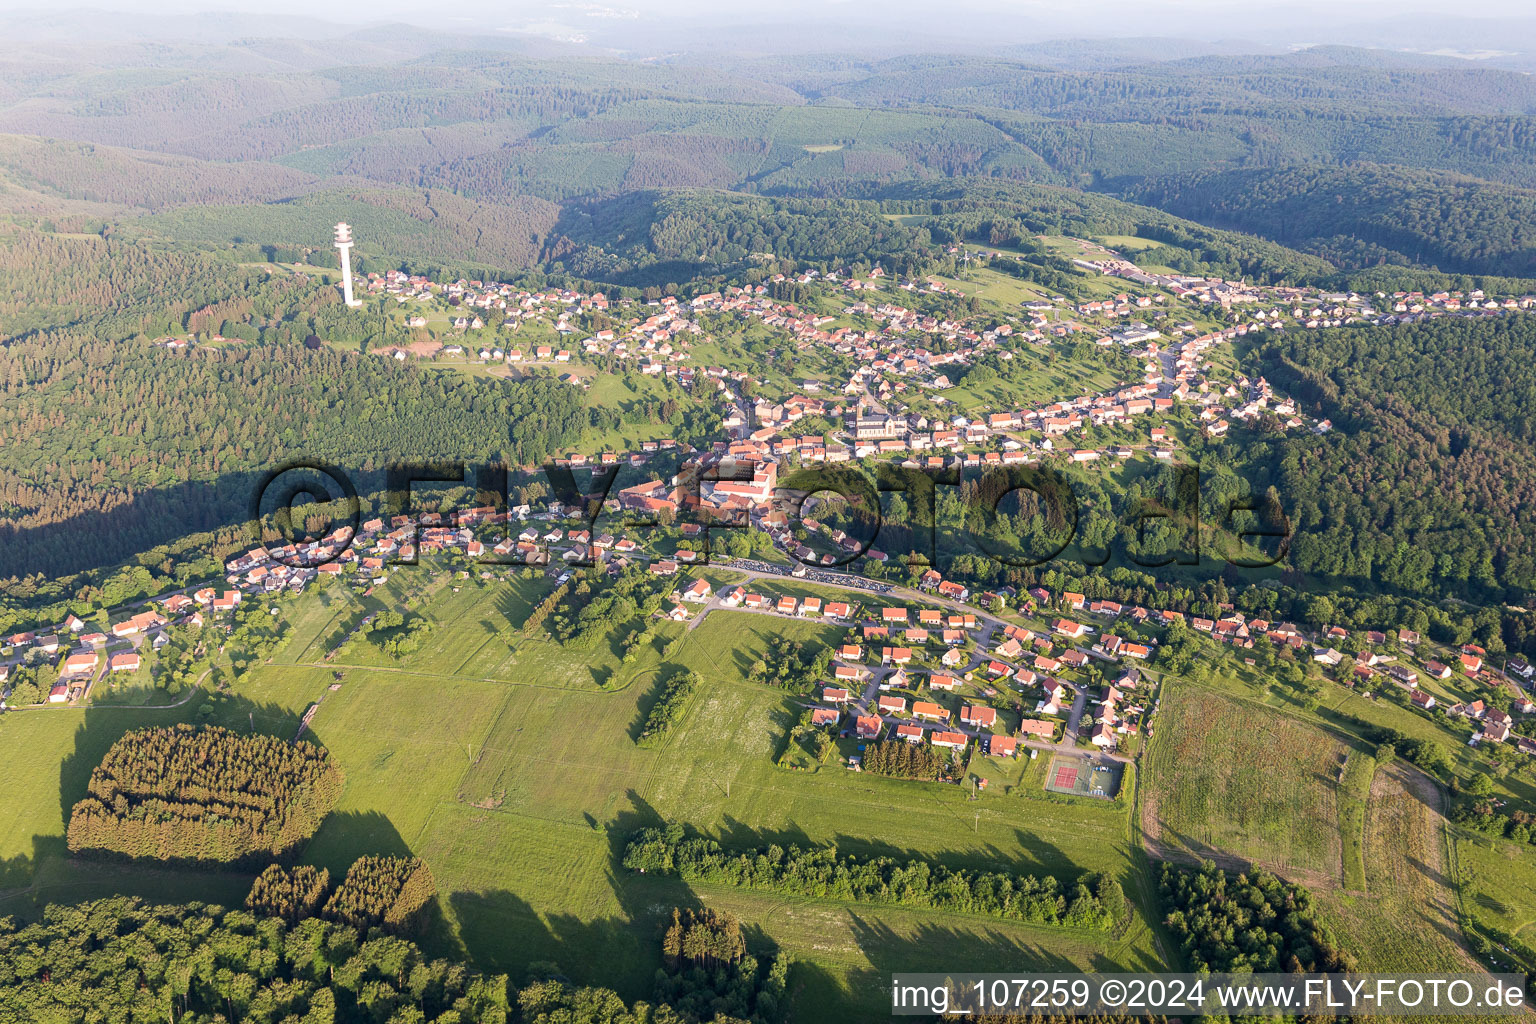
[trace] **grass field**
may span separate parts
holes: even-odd
[[[1464,833],[1455,839],[1454,848],[1456,873],[1465,912],[1482,928],[1514,936],[1527,946],[1536,946],[1536,852],[1529,845]]]
[[[659,925],[672,906],[707,904],[739,913],[755,941],[782,946],[802,962],[793,980],[807,1019],[884,1020],[884,979],[891,970],[931,968],[936,956],[968,967],[1155,970],[1164,963],[1144,904],[1120,936],[1031,928],[986,918],[776,896],[628,874],[617,863],[625,840],[638,826],[679,820],[728,844],[836,843],[851,851],[938,859],[948,864],[1075,876],[1086,871],[1112,871],[1134,897],[1143,892],[1124,802],[1041,799],[1037,763],[1025,761],[978,765],[991,784],[975,798],[969,788],[883,779],[828,766],[813,774],[774,766],[786,727],[802,710],[787,691],[745,681],[744,671],[769,636],[784,632],[814,645],[842,635],[842,628],[715,610],[692,633],[669,623],[655,644],[627,666],[620,658],[626,627],[591,650],[569,650],[545,639],[503,638],[547,585],[542,581],[477,585],[423,568],[403,570],[370,597],[310,594],[288,607],[290,638],[271,663],[257,666],[227,696],[196,695],[182,707],[159,711],[122,708],[19,713],[0,720],[0,741],[23,754],[0,798],[1,913],[26,912],[41,898],[72,900],[122,891],[160,899],[203,898],[240,903],[251,876],[76,862],[62,849],[65,817],[106,747],[130,727],[206,718],[233,728],[293,736],[304,708],[319,700],[308,736],[329,748],[347,777],[341,802],[303,852],[303,859],[339,871],[361,853],[413,852],[426,858],[439,884],[441,916],[425,941],[433,953],[461,955],[519,978],[529,962],[550,960],[575,981],[611,985],[629,999],[648,998],[659,957]],[[435,623],[422,649],[395,662],[367,648],[346,663],[324,660],[325,641],[370,608],[396,602],[406,593],[420,593],[419,611]],[[681,668],[697,668],[706,682],[662,743],[642,749],[633,741],[663,679]],[[685,638],[668,663],[660,649],[678,635]]]
[[[764,655],[772,638],[778,636],[799,642],[811,650],[842,642],[847,635],[847,628],[808,620],[788,620],[777,617],[749,613],[716,610],[711,612],[687,637],[687,642],[675,657],[679,664],[713,678],[745,682],[752,663]],[[780,595],[794,592],[780,588],[763,588],[754,583],[752,590],[760,593]]]
[[[1341,875],[1338,781],[1347,750],[1321,730],[1256,704],[1233,700],[1189,683],[1167,685],[1148,757],[1149,786],[1144,798],[1143,825],[1150,840],[1167,853],[1259,863],[1299,881],[1337,881]]]
[[[1376,758],[1360,751],[1351,751],[1347,757],[1338,790],[1342,885],[1348,890],[1362,890],[1366,884],[1365,853],[1365,825],[1371,789],[1377,767]]]
[[[382,835],[426,857],[445,890],[445,916],[471,956],[485,965],[509,970],[535,959],[552,960],[578,980],[601,980],[641,996],[656,965],[653,935],[672,905],[703,902],[733,910],[768,939],[809,958],[802,998],[831,1001],[848,1020],[879,1015],[878,973],[898,964],[922,964],[924,943],[938,937],[974,954],[975,962],[1003,965],[1011,957],[1041,964],[1156,964],[1150,931],[1142,917],[1120,939],[1047,933],[987,921],[765,896],[626,875],[616,864],[625,836],[643,824],[677,819],[731,844],[835,842],[860,852],[939,856],[950,863],[1058,872],[1109,869],[1131,883],[1125,811],[1111,806],[1037,805],[997,789],[972,802],[961,788],[879,779],[831,769],[813,774],[776,769],[772,759],[799,707],[781,690],[744,681],[745,668],[775,630],[815,643],[840,629],[717,610],[684,639],[675,664],[699,670],[707,682],[683,720],[658,747],[640,748],[632,742],[667,665],[644,670],[621,691],[513,686],[491,709],[493,687],[456,689],[453,735],[459,748],[437,741],[436,775],[455,780],[451,793],[424,775],[404,802],[396,769],[350,744],[373,745],[375,726],[343,702],[325,704],[314,727],[344,764],[363,763],[366,780],[351,772],[342,811],[380,822]],[[333,864],[355,852],[333,848],[356,824],[346,822],[317,836],[309,859]],[[389,699],[402,714],[417,722],[430,710],[403,705],[405,687]]]
[[[1364,970],[1390,972],[1476,971],[1481,968],[1462,945],[1448,863],[1437,787],[1425,777],[1398,764],[1378,770],[1371,785],[1364,840],[1366,893],[1318,892],[1342,944],[1359,958]]]
[[[787,728],[804,711],[798,696],[747,676],[773,636],[789,636],[812,647],[842,639],[844,627],[715,609],[692,630],[670,623],[627,664],[621,655],[633,622],[588,649],[569,649],[520,625],[551,584],[544,578],[483,582],[426,566],[399,570],[369,597],[332,587],[284,605],[289,637],[270,663],[255,667],[227,694],[198,693],[175,709],[106,708],[25,711],[0,719],[0,742],[18,753],[0,800],[0,913],[30,913],[41,900],[74,900],[116,892],[239,903],[251,876],[75,861],[63,848],[64,820],[104,750],[128,728],[186,720],[292,736],[305,707],[320,701],[308,735],[330,749],[348,778],[341,802],[303,852],[304,860],[340,871],[361,853],[413,853],[427,858],[442,893],[426,946],[519,977],[529,963],[548,960],[577,982],[610,984],[628,998],[649,998],[661,925],[673,906],[706,904],[739,914],[756,944],[780,946],[796,958],[797,1005],[812,1019],[882,1020],[884,979],[892,970],[933,968],[935,951],[968,969],[1159,970],[1167,961],[1129,816],[1136,772],[1127,775],[1125,800],[1053,797],[1044,787],[1053,758],[972,761],[987,789],[885,779],[847,771],[834,761],[813,772],[775,766]],[[1435,785],[1400,765],[1380,769],[1369,754],[1338,741],[1322,722],[1249,698],[1176,679],[1168,685],[1142,769],[1141,822],[1156,853],[1261,863],[1314,888],[1341,940],[1370,970],[1475,968],[1460,942],[1452,875],[1461,871],[1473,913],[1521,936],[1536,917],[1521,880],[1536,875],[1536,854],[1509,858],[1502,844],[1460,843],[1460,863],[1447,856]],[[1059,874],[1111,871],[1138,905],[1130,926],[1116,937],[1022,926],[982,917],[803,899],[628,874],[618,858],[635,828],[677,820],[730,846],[835,843],[852,853],[931,858],[951,865]],[[344,660],[324,656],[365,613],[406,604],[433,623],[420,650],[394,661],[369,640],[353,644]],[[634,739],[667,676],[696,669],[706,681],[660,744],[641,748]]]

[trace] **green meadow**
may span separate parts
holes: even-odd
[[[440,886],[439,908],[426,945],[520,977],[530,962],[552,962],[575,981],[610,984],[629,998],[649,998],[662,924],[673,906],[706,904],[736,912],[753,934],[796,957],[799,999],[846,1020],[883,1019],[885,975],[897,969],[1074,968],[1156,969],[1164,963],[1144,905],[1118,936],[1036,928],[985,917],[803,899],[628,874],[618,865],[625,840],[638,827],[674,819],[730,845],[833,843],[856,853],[931,858],[950,865],[1058,874],[1108,871],[1143,900],[1126,803],[1040,800],[1030,761],[976,765],[987,790],[877,778],[828,764],[813,772],[775,767],[786,731],[802,711],[797,697],[773,686],[746,682],[746,669],[777,632],[814,644],[841,638],[842,628],[716,609],[694,630],[666,623],[656,641],[625,663],[621,642],[634,623],[588,649],[570,649],[520,628],[548,581],[468,581],[424,569],[398,569],[392,582],[364,598],[337,586],[288,604],[289,637],[270,662],[252,668],[226,695],[197,694],[178,708],[156,711],[118,707],[17,713],[0,721],[0,738],[22,757],[0,799],[0,856],[6,858],[0,913],[24,913],[40,899],[66,900],[119,891],[166,899],[188,894],[239,903],[250,876],[179,872],[77,861],[62,848],[64,819],[102,753],[123,731],[146,724],[208,720],[237,729],[293,735],[307,706],[320,702],[306,736],[328,747],[348,776],[343,799],[303,852],[303,860],[339,871],[362,853],[411,852],[427,859]],[[420,649],[395,661],[367,639],[325,657],[362,615],[407,598],[433,625]],[[634,740],[663,680],[686,668],[706,679],[663,743],[641,749]],[[661,650],[681,636],[669,658]]]

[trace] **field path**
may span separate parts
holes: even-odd
[[[1443,792],[1435,781],[1413,767],[1398,763],[1379,768],[1372,782],[1366,814],[1365,857],[1367,892],[1320,891],[1315,895],[1330,911],[1329,918],[1342,944],[1373,971],[1483,973],[1487,969],[1467,948],[1458,913],[1457,897],[1447,855]]]

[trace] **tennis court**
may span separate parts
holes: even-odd
[[[1114,761],[1098,763],[1086,758],[1058,755],[1053,760],[1048,769],[1044,788],[1048,791],[1070,795],[1106,798],[1113,798],[1118,791],[1124,766]]]

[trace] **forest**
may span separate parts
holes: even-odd
[[[533,973],[521,986],[456,961],[432,958],[410,941],[314,917],[293,923],[209,904],[151,905],[127,896],[72,905],[50,904],[37,922],[23,925],[10,918],[0,919],[0,1018],[19,1021],[66,1020],[101,1022],[227,1021],[231,1024],[509,1024],[777,1024],[788,962],[779,956],[762,965],[740,946],[740,929],[728,915],[690,911],[674,944],[669,933],[669,967],[658,973],[657,990],[676,998],[678,1009],[664,1002],[628,1004],[607,989],[577,987],[546,971]],[[734,957],[722,972],[714,957],[721,952]],[[738,1007],[751,1013],[730,1017],[724,1009]]]
[[[1339,950],[1313,908],[1310,894],[1302,887],[1256,868],[1249,875],[1225,872],[1207,860],[1197,870],[1162,863],[1159,889],[1169,930],[1181,944],[1184,955],[1194,970],[1218,973],[1341,972],[1356,969],[1349,955]]]
[[[293,743],[258,734],[242,736],[224,728],[181,725],[133,730],[114,743],[92,774],[86,795],[71,811],[67,833],[69,850],[186,863],[242,864],[258,856],[281,857],[312,835],[340,796],[344,778],[325,750],[304,741]]]
[[[1423,267],[1458,273],[1536,278],[1536,191],[1444,173],[1362,163],[1338,167],[1244,168],[1149,179],[1130,189],[1127,197],[1193,220],[1259,235],[1316,254],[1341,267],[1354,270],[1384,263]]]
[[[1491,598],[1521,606],[1536,586],[1536,533],[1527,511],[1536,497],[1536,480],[1527,457],[1536,427],[1531,411],[1536,394],[1536,324],[1521,316],[1488,319],[1431,321],[1396,328],[1361,326],[1272,336],[1253,349],[1251,366],[1336,425],[1331,432],[1245,444],[1233,451],[1259,488],[1273,485],[1284,498],[1296,532],[1289,559],[1301,571],[1318,576],[1371,580],[1406,593]]]
[[[985,914],[1033,923],[1109,931],[1125,918],[1127,905],[1119,883],[1109,876],[1086,876],[1068,885],[1053,877],[949,868],[923,860],[903,861],[881,856],[861,858],[830,847],[770,847],[731,852],[709,838],[687,836],[682,825],[643,829],[630,838],[622,861],[626,870],[675,875],[683,879],[808,896]]]
[[[385,467],[401,461],[452,459],[478,464],[536,465],[575,442],[586,418],[576,391],[544,376],[519,382],[439,373],[367,355],[292,344],[206,348],[178,354],[140,340],[111,345],[73,332],[41,335],[0,348],[0,507],[9,513],[0,525],[0,565],[56,575],[114,563],[178,537],[245,522],[259,475],[291,459],[318,460],[348,473],[360,495],[383,491]]]

